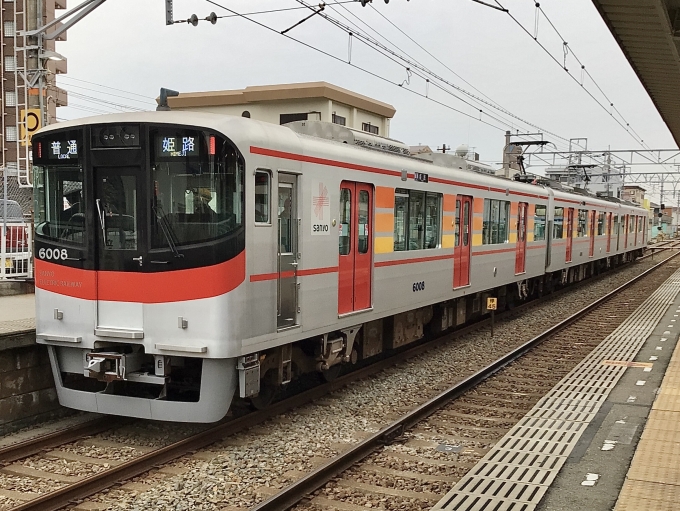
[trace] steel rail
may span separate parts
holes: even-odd
[[[382,446],[401,436],[403,432],[434,413],[441,408],[486,380],[508,365],[560,331],[571,325],[622,291],[640,280],[653,271],[680,254],[676,253],[610,292],[522,345],[489,365],[421,405],[346,451],[266,500],[250,509],[250,511],[280,511],[287,510],[343,472],[364,459]]]
[[[86,436],[94,435],[121,425],[129,421],[129,420],[116,417],[114,418],[106,416],[97,418],[74,426],[68,429],[62,429],[43,435],[8,445],[4,447],[0,448],[0,465],[7,464],[43,451],[52,448],[71,442],[79,440]]]
[[[276,403],[263,410],[253,412],[241,417],[222,422],[187,438],[135,458],[60,489],[33,499],[13,508],[12,511],[55,511],[125,480],[131,479],[182,456],[206,447],[223,439],[259,424],[270,418],[286,412],[293,408],[305,405],[353,382],[367,377],[408,359],[418,356],[438,347],[442,344],[463,336],[490,324],[490,318],[486,318],[450,333],[401,352],[323,384]],[[378,432],[379,443],[400,433],[405,428],[394,423]],[[525,308],[537,305],[534,300],[508,311],[498,314],[496,320],[516,314]],[[641,274],[623,286],[628,285],[657,268],[680,253],[676,253]],[[564,292],[574,290],[576,286],[571,286],[553,293],[551,296],[558,296]],[[429,402],[417,408],[414,412],[427,410]],[[265,507],[261,509],[285,509],[273,503],[274,507]],[[306,480],[321,470],[325,466],[302,479]],[[260,505],[266,504],[278,496],[274,496]],[[302,495],[290,506],[305,497]],[[363,446],[367,441],[363,441],[357,447]],[[367,456],[375,447],[362,456]],[[431,414],[433,410],[422,417]],[[411,418],[406,423],[411,424]]]
[[[670,240],[665,242],[660,246],[653,245],[651,246],[647,246],[646,248],[650,253],[641,256],[638,260],[646,259],[650,257],[654,257],[655,253],[662,252],[668,250],[676,250],[680,249],[680,241],[676,240]]]

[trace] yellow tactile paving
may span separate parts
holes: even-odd
[[[636,511],[650,509],[657,511],[673,511],[677,510],[677,504],[680,500],[680,486],[663,484],[643,481],[627,480],[622,489],[616,509],[616,511]]]
[[[680,509],[680,342],[675,349],[656,399],[653,405],[617,502],[615,511],[674,511]]]
[[[675,394],[669,393],[668,389],[664,389],[662,386],[652,408],[652,409],[657,410],[670,410],[668,411],[680,410],[680,394]]]

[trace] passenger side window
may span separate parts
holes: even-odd
[[[510,202],[497,200],[485,199],[484,204],[483,231],[482,244],[489,244],[508,243],[508,228],[510,212]]]
[[[554,208],[553,233],[552,239],[562,239],[563,235],[564,215],[564,209],[565,208],[561,207]]]
[[[579,210],[578,212],[577,235],[577,237],[583,237],[587,236],[587,228],[588,210]]]
[[[597,235],[603,235],[605,232],[605,213],[599,213],[598,218],[597,231]]]
[[[394,235],[394,251],[402,251],[435,248],[439,246],[441,223],[441,201],[442,195],[429,192],[402,189],[398,188],[395,192]]]
[[[270,173],[266,171],[256,171],[255,176],[255,222],[270,224],[271,184]]]
[[[535,208],[534,231],[534,241],[538,241],[545,240],[546,235],[545,231],[546,227],[546,211],[547,209],[545,205],[536,205]]]
[[[347,255],[350,253],[351,245],[351,194],[350,189],[342,188],[340,192],[340,207],[339,211],[340,223],[339,246],[339,255]]]

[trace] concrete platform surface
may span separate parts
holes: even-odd
[[[22,295],[0,296],[0,335],[9,335],[28,330],[35,329],[35,294],[24,294]]]

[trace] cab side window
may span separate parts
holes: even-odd
[[[255,223],[271,223],[270,215],[271,207],[271,177],[269,172],[257,170],[255,174]]]

